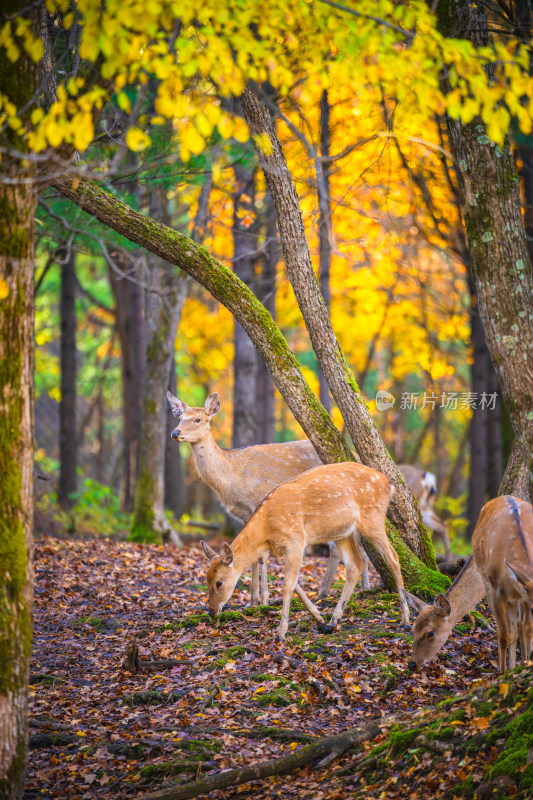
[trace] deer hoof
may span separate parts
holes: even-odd
[[[410,624],[403,624],[400,626],[402,630],[409,632],[411,631],[411,627]]]
[[[324,634],[329,633],[335,630],[335,626],[328,623],[321,623],[318,627],[319,632],[324,633]]]

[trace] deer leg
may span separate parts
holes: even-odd
[[[358,546],[352,536],[346,538],[338,541],[338,545],[346,570],[346,580],[340,596],[329,623],[326,630],[332,630],[337,627],[346,606],[349,601],[364,566]]]
[[[366,591],[370,589],[369,578],[369,560],[367,555],[362,546],[358,545],[359,548],[359,552],[363,562],[363,569],[361,573],[361,591]]]
[[[498,651],[499,670],[500,674],[506,673],[507,651],[509,643],[509,637],[507,617],[507,602],[504,595],[500,595],[496,598],[492,592],[489,600],[496,622],[497,629]]]
[[[325,624],[325,621],[317,607],[311,601],[301,586],[296,582],[294,589],[295,592],[298,596],[304,605],[307,610],[320,627]]]
[[[327,570],[322,582],[318,595],[318,599],[324,599],[328,597],[332,585],[335,579],[340,561],[341,561],[341,554],[335,542],[329,542],[330,553],[328,561]]]
[[[251,598],[251,607],[259,606],[259,563],[255,561],[252,565],[252,575]]]
[[[509,669],[513,669],[516,665],[516,656],[518,633],[518,622],[517,618],[518,612],[518,605],[515,603],[508,605],[507,615],[509,635],[508,656]]]
[[[443,533],[443,541],[445,549],[445,554],[446,560],[450,560],[452,556],[451,550],[450,539],[448,529],[446,526]]]
[[[372,544],[383,558],[391,571],[394,577],[399,596],[400,609],[401,613],[401,626],[409,628],[409,608],[406,597],[405,589],[400,567],[398,556],[396,552],[390,543],[386,534],[385,527],[375,525],[371,527],[367,525],[364,531],[361,531],[362,535]]]
[[[523,663],[529,663],[532,647],[533,649],[533,619],[529,603],[522,601],[519,605],[520,622],[519,625],[519,632],[521,652],[521,659]]]
[[[281,642],[285,641],[288,628],[288,624],[290,611],[290,604],[293,593],[295,589],[303,555],[303,548],[299,548],[286,553],[285,558],[283,583],[282,592],[282,610],[281,619],[277,634],[277,638]]]
[[[261,591],[261,605],[269,605],[268,573],[267,575],[268,556],[268,552],[263,556],[259,558],[259,562],[261,571],[260,579]]]

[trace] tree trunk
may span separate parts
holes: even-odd
[[[138,283],[120,276],[110,268],[109,273],[110,282],[116,305],[116,324],[121,347],[121,364],[123,411],[123,462],[122,505],[126,511],[132,511],[138,467],[138,451],[144,375],[144,328],[142,288]],[[122,252],[112,254],[125,273],[132,267],[126,261],[126,254]]]
[[[331,234],[330,170],[328,162],[323,160],[321,164],[322,181],[317,181],[317,193],[324,192],[319,204],[319,286],[328,314],[330,313],[331,299],[330,281],[331,259]],[[330,157],[330,132],[329,128],[330,110],[328,93],[325,89],[321,96],[320,111],[320,134],[321,154],[322,160]],[[318,368],[320,401],[329,414],[331,411],[331,399],[328,386],[320,365]]]
[[[257,354],[253,343],[239,323],[234,319],[234,360],[233,415],[233,448],[251,445],[257,443],[257,412],[255,404],[256,388]],[[233,261],[235,274],[251,289],[254,281],[254,254],[256,250],[256,235],[253,227],[249,225],[245,215],[251,212],[253,206],[255,166],[236,162],[233,168],[236,186],[234,195],[233,238]]]
[[[256,294],[259,300],[275,320],[276,316],[276,269],[280,253],[275,212],[271,195],[267,193],[265,204],[265,224],[266,238],[260,273],[256,283]],[[275,406],[274,383],[266,365],[257,351],[256,395],[255,404],[257,411],[257,443],[273,443],[275,439]]]
[[[12,182],[0,181],[0,213],[2,220],[0,237],[0,578],[0,800],[15,800],[22,796],[27,761],[27,701],[33,596],[33,377],[34,252],[36,189],[32,182],[31,162],[26,164],[4,152],[0,166],[2,178]],[[18,109],[29,106],[37,87],[37,67],[22,49],[16,64],[9,60],[3,46],[0,50],[0,84],[7,100]],[[8,0],[1,6],[0,27],[26,7],[26,18],[31,19],[34,35],[38,35],[39,9],[35,6],[29,10],[25,0]],[[22,152],[28,149],[22,136],[5,125],[0,130],[0,147]],[[22,131],[28,121],[29,112],[22,116]]]
[[[484,124],[479,117],[467,124],[449,118],[448,126],[452,148],[463,187],[463,211],[480,314],[489,348],[516,437],[520,444],[529,473],[530,493],[533,486],[533,339],[533,278],[522,217],[519,180],[507,137],[501,149],[488,138]],[[488,45],[486,6],[473,1],[463,2],[454,0],[450,3],[440,3],[437,10],[441,27],[448,35],[468,39],[478,45]]]
[[[62,178],[54,178],[53,185],[72,201],[117,232],[181,268],[198,281],[236,317],[251,338],[266,363],[280,393],[324,462],[352,461],[353,456],[340,434],[306,382],[294,356],[270,315],[253,294],[234,273],[185,236],[140,214],[92,182]],[[439,581],[440,590],[449,585],[448,579],[426,566],[405,546],[411,564],[423,573],[428,585]]]
[[[281,242],[288,276],[303,316],[317,359],[340,411],[359,457],[363,463],[387,475],[396,489],[387,515],[412,551],[431,568],[435,568],[435,556],[431,540],[422,523],[417,504],[385,447],[334,334],[326,307],[313,271],[297,196],[276,131],[275,125],[264,101],[248,84],[241,98],[242,105],[268,186],[274,199]]]
[[[170,533],[175,544],[180,544],[179,535],[167,524],[164,512],[164,485],[165,443],[167,424],[167,405],[166,394],[171,366],[173,362],[176,333],[186,293],[181,291],[181,284],[186,285],[183,273],[177,276],[173,265],[150,253],[146,275],[150,285],[146,293],[145,308],[145,333],[146,339],[145,362],[145,374],[141,420],[141,433],[139,443],[139,470],[135,494],[134,514],[130,539],[136,541],[159,541],[162,533]],[[166,189],[153,189],[150,201],[150,215],[157,218],[167,217]]]
[[[76,288],[75,255],[73,248],[61,248],[60,253],[61,280],[60,299],[61,334],[60,350],[61,372],[61,393],[59,421],[60,425],[59,435],[60,469],[58,491],[58,501],[62,508],[67,509],[71,508],[77,487],[77,437],[76,414],[77,399],[76,378]]]
[[[166,426],[165,449],[164,502],[165,508],[170,509],[178,520],[182,513],[182,475],[180,449],[180,444],[171,439],[171,434],[176,426],[176,420],[168,403],[167,404],[167,421]],[[168,389],[173,395],[177,395],[177,387],[175,357],[173,352],[172,356]]]

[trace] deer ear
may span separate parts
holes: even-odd
[[[167,399],[170,405],[173,416],[179,416],[184,413],[188,406],[178,398],[174,396],[169,392],[167,392]]]
[[[218,555],[215,550],[211,547],[203,540],[201,540],[201,545],[204,552],[204,553],[209,560],[211,560],[216,556]]]
[[[451,605],[449,601],[444,594],[440,593],[435,597],[433,605],[435,612],[438,616],[447,617],[451,614]]]
[[[219,412],[220,408],[220,401],[218,393],[214,392],[205,400],[204,410],[208,417],[210,418]]]
[[[408,603],[416,613],[419,613],[426,604],[423,600],[412,594],[404,590],[404,596]]]
[[[233,562],[234,555],[232,550],[230,546],[225,542],[223,542],[220,549],[220,554],[223,564],[230,567]]]

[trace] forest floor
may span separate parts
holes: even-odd
[[[182,549],[97,540],[86,541],[46,538],[36,543],[35,563],[36,579],[35,628],[30,685],[30,763],[25,798],[132,798],[170,786],[181,787],[175,797],[197,797],[205,777],[288,756],[303,756],[323,737],[357,727],[363,734],[343,755],[317,758],[296,771],[214,791],[210,798],[299,798],[313,800],[345,798],[524,798],[533,796],[533,757],[532,668],[524,667],[497,681],[495,635],[483,627],[458,626],[441,655],[418,675],[407,671],[412,636],[400,628],[397,596],[374,590],[355,594],[336,633],[321,635],[295,600],[286,644],[275,643],[280,607],[246,608],[248,590],[236,591],[227,610],[215,622],[206,615],[206,560],[199,546]],[[302,584],[308,590],[317,590],[326,561],[308,557],[302,571]],[[140,672],[123,666],[127,646],[134,639],[139,646]],[[270,562],[272,598],[279,598],[279,567]],[[228,782],[247,777],[227,772]]]

